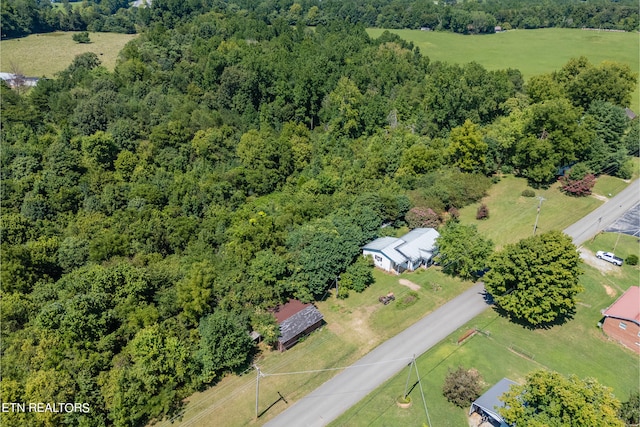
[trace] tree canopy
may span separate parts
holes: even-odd
[[[449,221],[440,231],[440,235],[436,241],[438,253],[436,258],[445,273],[459,276],[466,280],[478,278],[483,274],[489,259],[493,252],[494,245],[492,241],[481,236],[474,225],[463,225],[455,221]]]
[[[489,263],[489,271],[484,277],[486,289],[491,293],[497,306],[513,319],[535,327],[547,325],[571,316],[575,311],[577,294],[582,291],[582,286],[577,282],[581,271],[580,265],[581,261],[576,248],[569,237],[558,231],[552,231],[524,239],[515,244],[508,245],[492,257]]]
[[[514,385],[500,398],[505,404],[499,411],[504,420],[511,425],[544,426],[581,426],[592,425],[621,427],[625,424],[617,416],[620,404],[610,388],[602,385],[592,378],[580,379],[574,375],[566,377],[558,373],[545,370],[539,370],[528,375],[524,385]]]

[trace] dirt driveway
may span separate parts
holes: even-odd
[[[615,275],[620,274],[620,267],[601,259],[597,258],[593,252],[586,248],[581,247],[579,248],[580,256],[584,262],[589,265],[597,269],[602,273],[607,275],[611,274]]]

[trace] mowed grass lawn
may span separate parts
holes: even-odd
[[[525,197],[521,195],[522,191],[528,187],[526,179],[516,177],[509,175],[502,178],[500,182],[491,187],[486,197],[481,202],[466,207],[460,210],[460,221],[466,224],[475,224],[482,235],[491,239],[499,248],[508,243],[515,243],[521,239],[532,235],[540,201],[538,197],[543,197],[536,233],[541,233],[553,230],[562,230],[578,220],[602,204],[602,201],[593,197],[584,197],[578,198],[567,196],[561,192],[557,183],[546,189],[534,189],[536,197]],[[489,218],[484,220],[475,220],[477,210],[482,202],[489,208]],[[628,184],[616,178],[606,178],[610,180],[616,180],[622,183],[622,189]]]
[[[388,30],[411,42],[433,61],[443,61],[453,63],[465,63],[474,61],[491,70],[513,68],[521,71],[526,80],[533,76],[558,70],[572,57],[586,56],[595,66],[606,60],[628,64],[635,73],[640,70],[640,38],[637,33],[624,33],[551,28],[553,29],[516,30],[495,34],[470,36],[444,32],[428,32],[417,30]],[[630,107],[636,112],[640,111],[640,87],[636,87]],[[372,38],[378,37],[386,30],[372,28],[367,31]]]
[[[593,377],[603,384],[612,388],[615,395],[622,401],[626,401],[631,393],[639,388],[640,371],[637,354],[608,339],[597,325],[602,318],[601,310],[606,308],[630,286],[638,284],[639,269],[628,265],[605,274],[586,264],[580,281],[586,290],[580,294],[576,316],[563,325],[547,329],[529,330],[510,322],[490,309],[473,320],[426,353],[418,358],[417,363],[432,425],[457,427],[467,425],[466,417],[469,407],[459,408],[448,402],[442,395],[442,388],[447,372],[460,366],[477,369],[483,377],[485,391],[504,377],[522,383],[531,371],[542,368],[558,371],[565,375],[574,374],[581,378]],[[408,409],[399,409],[395,403],[395,398],[404,393],[408,373],[406,369],[372,393],[330,425],[335,426],[380,426],[403,425],[420,426],[427,421],[418,384],[410,392],[414,405]],[[608,246],[618,239],[618,253],[640,253],[637,238],[623,235],[600,235],[589,245],[594,251],[597,247]],[[458,346],[457,340],[472,327],[482,331]],[[409,383],[410,387],[416,383],[417,377],[413,372]]]
[[[22,38],[0,41],[0,72],[13,72],[15,67],[27,77],[45,77],[52,78],[56,73],[66,69],[77,55],[88,52],[92,52],[96,54],[104,67],[113,72],[118,55],[127,42],[138,36],[136,35],[109,33],[89,33],[91,43],[85,44],[80,44],[73,41],[72,36],[77,32],[56,32],[32,35]]]

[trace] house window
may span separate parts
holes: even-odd
[[[620,328],[624,330],[626,330],[626,325],[627,327],[626,323],[622,322],[620,322],[619,325]]]
[[[377,255],[375,255],[375,258],[376,262],[382,262],[382,257],[381,257]]]

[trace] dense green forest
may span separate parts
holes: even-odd
[[[638,153],[639,120],[629,121],[624,111],[638,78],[627,66],[615,63],[591,64],[584,58],[573,59],[556,72],[524,82],[518,70],[488,71],[478,64],[454,65],[432,61],[391,33],[372,41],[361,26],[334,19],[311,29],[278,17],[269,24],[240,10],[236,13],[209,12],[170,26],[155,24],[124,48],[114,72],[105,70],[94,53],[80,55],[54,79],[44,80],[24,95],[1,83],[1,307],[2,402],[88,402],[91,412],[3,413],[3,426],[138,426],[175,412],[181,398],[215,383],[225,372],[243,370],[257,351],[247,332],[257,330],[270,342],[278,332],[269,308],[293,296],[306,301],[322,298],[336,278],[342,282],[342,298],[366,285],[371,268],[359,254],[363,243],[405,225],[407,212],[434,212],[436,224],[454,216],[457,209],[482,198],[498,172],[514,173],[541,187],[555,181],[559,169],[571,166],[572,179],[599,173],[631,176],[629,156]],[[170,4],[158,2],[165,18],[170,21]]]
[[[554,27],[569,28],[598,28],[637,31],[640,27],[638,4],[632,0],[598,0],[589,2],[578,0],[547,0],[542,2],[530,0],[440,1],[422,0],[268,0],[259,2],[251,0],[219,1],[148,0],[149,7],[129,7],[129,0],[89,0],[74,3],[64,0],[60,2],[62,7],[54,7],[49,0],[10,0],[1,3],[0,33],[3,37],[18,37],[34,33],[57,31],[96,31],[134,33],[149,27],[153,23],[160,22],[171,28],[195,16],[210,12],[239,14],[271,26],[281,19],[292,25],[320,26],[336,19],[369,27],[418,29],[423,27],[460,33],[494,33],[496,25],[506,29],[518,28],[525,29]]]

